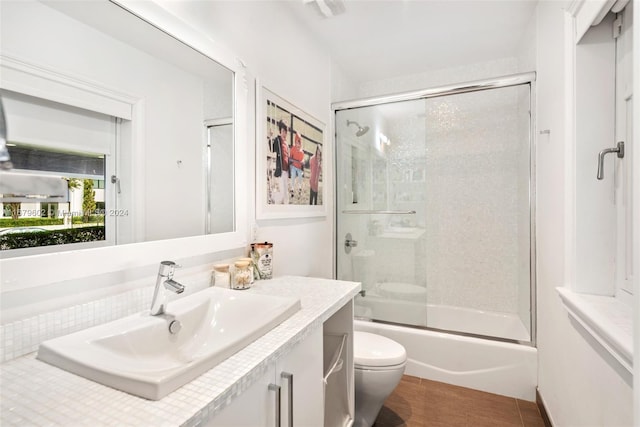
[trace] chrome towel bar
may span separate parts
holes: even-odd
[[[416,210],[343,210],[342,213],[345,214],[382,214],[399,215],[416,214]]]

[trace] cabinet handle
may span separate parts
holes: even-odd
[[[288,423],[289,427],[293,427],[293,374],[286,372],[282,372],[280,377],[288,381]]]
[[[281,387],[275,384],[269,384],[268,389],[270,391],[275,391],[275,427],[281,427]]]

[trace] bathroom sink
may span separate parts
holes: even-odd
[[[100,383],[147,399],[158,400],[204,373],[254,341],[281,323],[300,309],[300,299],[253,294],[213,287],[169,303],[166,316],[152,316],[144,312],[58,338],[43,342],[38,349],[37,359]],[[172,335],[169,331],[169,325],[172,320],[179,320],[182,329]]]

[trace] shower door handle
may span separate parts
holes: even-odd
[[[351,240],[347,239],[346,241],[345,239],[345,246],[353,248],[353,247],[357,247],[358,243],[356,240]]]
[[[357,247],[358,243],[357,241],[352,239],[352,235],[348,232],[345,237],[344,248],[345,246],[345,251],[348,255],[351,251],[351,248],[356,247]]]
[[[601,181],[604,177],[604,158],[606,154],[613,153],[617,153],[618,158],[624,158],[624,142],[620,140],[615,148],[608,148],[603,150],[599,152],[598,157],[598,162],[597,179]]]

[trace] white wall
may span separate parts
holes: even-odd
[[[636,315],[634,322],[634,352],[635,356],[634,371],[634,419],[637,425],[640,423],[640,363],[637,362],[640,360],[640,316]],[[633,83],[633,89],[636,94],[640,93],[640,79],[636,78],[640,75],[640,55],[635,54],[633,58],[633,75],[636,77]],[[633,44],[636,48],[636,53],[640,44],[640,30],[637,29],[640,22],[640,7],[636,6],[633,11],[633,20],[636,24],[635,30],[633,34]],[[634,227],[633,234],[633,251],[636,255],[636,266],[638,262],[638,254],[640,254],[640,227]],[[640,96],[635,96],[633,100],[633,119],[635,124],[640,123]],[[633,208],[634,212],[640,211],[640,186],[636,185],[633,190]],[[634,292],[634,309],[638,314],[640,311],[640,292]],[[640,150],[635,149],[633,154],[632,161],[635,166],[640,165]],[[636,131],[634,139],[636,146],[640,146],[640,132]],[[635,280],[636,290],[640,289],[640,286],[637,275]]]
[[[589,338],[582,336],[570,321],[555,289],[565,283],[565,245],[572,243],[565,241],[564,206],[566,194],[562,192],[565,182],[564,170],[565,156],[564,148],[565,132],[571,124],[565,121],[564,112],[565,75],[564,28],[565,13],[563,9],[569,2],[543,2],[538,3],[537,92],[537,130],[550,130],[549,134],[537,134],[537,305],[539,372],[538,384],[540,394],[555,426],[633,426],[632,412],[633,400],[631,387],[613,362]]]
[[[359,98],[379,96],[447,85],[451,84],[491,78],[520,72],[531,71],[530,69],[522,69],[519,65],[519,60],[516,56],[447,68],[426,70],[422,73],[409,75],[400,75],[396,77],[377,81],[371,81],[363,83],[359,86],[358,94]]]
[[[611,33],[614,18],[610,13],[600,25],[593,27],[587,32],[576,47],[576,138],[577,144],[575,168],[576,190],[576,270],[575,289],[581,292],[611,296],[615,294],[616,238],[616,206],[614,194],[614,153],[606,157],[605,164],[605,177],[602,181],[594,179],[596,173],[597,155],[599,151],[614,145],[615,89],[615,65],[616,45]]]

